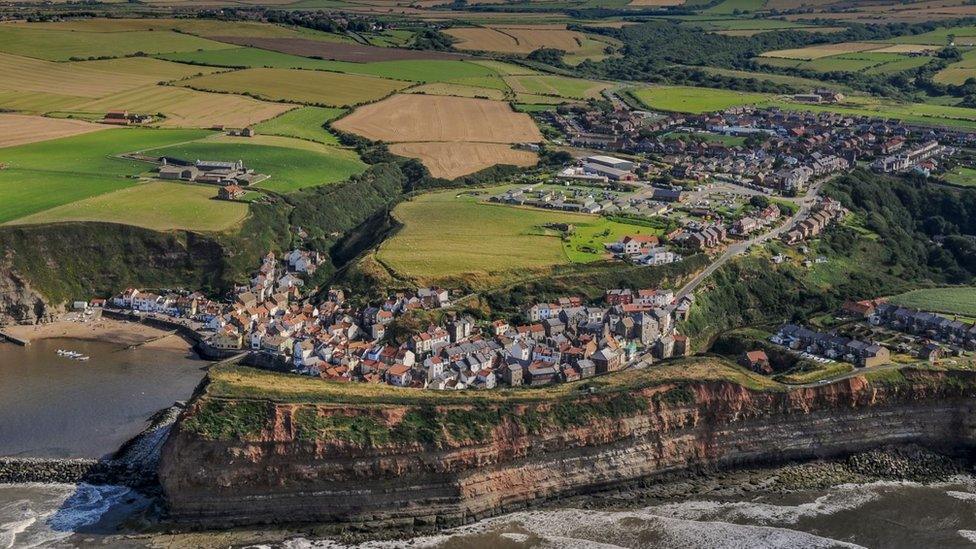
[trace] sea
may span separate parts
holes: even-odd
[[[239,537],[225,533],[166,536],[166,547],[252,547],[257,549],[532,548],[817,548],[840,547],[897,548],[949,548],[976,547],[976,477],[961,476],[936,484],[891,481],[841,485],[825,490],[806,490],[784,493],[755,491],[733,496],[707,495],[640,503],[618,498],[595,506],[581,504],[579,499],[492,518],[441,533],[405,539],[354,543],[277,530],[241,532]],[[0,455],[27,457],[103,457],[140,431],[153,413],[189,396],[204,374],[202,362],[184,352],[143,348],[127,349],[108,343],[54,339],[38,341],[27,348],[0,345]],[[153,516],[159,502],[126,487],[79,484],[0,484],[0,549],[47,547],[157,547],[160,540],[143,530],[145,516]],[[86,364],[57,357],[58,348],[77,350],[93,357]]]

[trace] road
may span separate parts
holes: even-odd
[[[807,216],[815,202],[823,185],[828,179],[816,180],[808,189],[807,193],[795,202],[800,206],[795,214],[777,228],[750,239],[730,245],[716,260],[675,293],[675,299],[667,310],[672,313],[681,299],[693,293],[704,280],[735,256],[746,252],[750,247],[778,237],[789,230],[798,222]]]

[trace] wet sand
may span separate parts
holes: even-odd
[[[181,337],[168,331],[137,323],[103,318],[86,321],[65,320],[37,325],[15,325],[3,327],[4,332],[16,337],[35,341],[56,338],[106,342],[122,346],[143,345],[148,348],[174,350],[186,350],[190,344]]]

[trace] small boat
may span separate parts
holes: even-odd
[[[83,361],[87,361],[91,358],[88,356],[80,356],[75,358],[77,359],[75,360]]]

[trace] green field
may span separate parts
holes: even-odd
[[[772,100],[772,96],[766,94],[739,92],[708,88],[700,88],[680,86],[656,86],[637,89],[630,91],[634,97],[650,108],[665,111],[699,114],[709,112],[717,111],[736,106],[767,103]]]
[[[956,185],[971,187],[976,187],[976,169],[962,166],[958,166],[945,174],[944,178],[949,182]]]
[[[380,246],[377,258],[400,275],[420,280],[434,280],[451,277],[481,275],[513,270],[542,268],[570,263],[558,233],[541,227],[547,223],[587,224],[599,219],[592,216],[481,203],[479,198],[466,195],[458,196],[458,191],[447,191],[421,195],[396,207],[393,215],[405,225],[399,232]]]
[[[178,84],[198,90],[248,95],[261,99],[327,106],[351,106],[379,99],[407,86],[406,83],[377,77],[318,71],[255,68],[207,75],[182,81]]]
[[[210,133],[202,130],[159,130],[135,128],[106,130],[77,136],[0,149],[0,156],[8,167],[0,171],[0,224],[51,208],[125,188],[137,183],[133,177],[147,170],[146,163],[118,159],[110,156],[119,153],[154,148],[201,138]]]
[[[955,36],[955,43],[959,46],[976,43],[976,26],[964,26],[960,27],[940,28],[930,32],[914,35],[908,35],[891,38],[885,41],[896,43],[943,46],[948,44],[950,35]]]
[[[737,10],[745,12],[746,11],[750,12],[762,9],[765,4],[765,0],[726,0],[704,11],[704,13],[713,14],[731,14]]]
[[[648,227],[629,224],[612,221],[602,217],[591,217],[588,221],[577,223],[568,243],[564,244],[564,250],[572,262],[579,263],[587,263],[608,258],[604,249],[604,243],[615,242],[628,235],[651,235],[660,236],[662,231]]]
[[[91,221],[119,223],[139,226],[161,231],[180,229],[203,231],[224,231],[237,226],[247,216],[248,206],[243,203],[215,200],[218,188],[214,185],[197,185],[157,181],[141,184],[49,209],[12,222],[18,224],[46,223],[69,221]]]
[[[227,47],[224,44],[193,36],[169,31],[142,31],[107,33],[28,28],[3,25],[0,28],[0,51],[20,55],[50,60],[68,60],[72,58],[115,57],[130,55],[140,52],[149,54],[171,52],[217,49]]]
[[[154,154],[173,156],[188,160],[204,159],[233,161],[242,159],[246,165],[259,173],[270,175],[270,178],[258,184],[260,188],[286,193],[302,188],[338,182],[364,170],[365,166],[352,151],[305,141],[281,137],[260,136],[253,138],[221,138],[196,141],[153,150]]]
[[[951,288],[940,288],[915,290],[892,297],[889,301],[895,304],[927,311],[962,315],[968,317],[976,317],[976,287],[953,287]]]
[[[338,138],[324,128],[324,124],[344,114],[346,110],[335,108],[311,107],[301,107],[287,112],[281,115],[258,124],[254,128],[257,133],[270,135],[299,138],[330,145],[339,145]]]
[[[514,76],[506,77],[506,81],[513,90],[520,93],[532,95],[549,95],[572,99],[584,99],[598,97],[603,89],[609,88],[609,84],[588,80],[550,75],[540,76]]]
[[[443,60],[409,60],[360,63],[315,59],[248,47],[237,47],[225,49],[187,52],[163,55],[159,57],[172,61],[238,68],[270,68],[320,70],[363,75],[416,82],[443,82],[469,78],[497,77],[497,73],[488,67],[465,61]]]
[[[976,49],[972,49],[963,53],[960,61],[951,64],[947,67],[936,74],[934,80],[941,83],[960,85],[970,78],[976,77]]]

